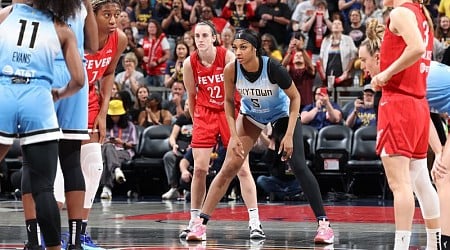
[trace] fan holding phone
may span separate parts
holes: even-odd
[[[376,126],[376,116],[374,106],[374,97],[375,93],[373,89],[371,88],[370,84],[364,85],[362,96],[358,97],[354,102],[354,110],[348,116],[345,122],[345,125],[355,130],[363,126]]]
[[[338,104],[334,102],[330,101],[328,89],[325,87],[318,87],[314,89],[314,102],[311,104],[305,106],[301,113],[301,120],[303,124],[312,126],[319,130],[324,127],[333,124],[337,124],[341,122],[342,118],[342,111]]]

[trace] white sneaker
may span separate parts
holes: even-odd
[[[118,182],[120,184],[125,183],[123,182],[127,182],[126,181],[124,174],[120,168],[116,168],[114,172],[115,174],[115,178],[116,182]]]
[[[250,239],[265,239],[266,237],[261,225],[262,224],[249,223]]]
[[[112,199],[112,192],[110,188],[106,186],[104,186],[101,194],[101,199]]]
[[[179,193],[177,189],[178,188],[171,188],[171,189],[162,195],[162,199],[177,199],[179,197]]]

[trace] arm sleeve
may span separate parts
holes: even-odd
[[[289,74],[285,67],[282,66],[278,61],[271,59],[269,59],[268,66],[268,75],[269,79],[272,83],[277,84],[283,89],[286,89],[290,87],[292,83],[292,79]]]

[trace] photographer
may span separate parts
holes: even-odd
[[[171,134],[169,138],[169,142],[173,150],[167,152],[163,157],[164,166],[168,182],[171,188],[167,192],[162,195],[162,199],[174,199],[178,198],[179,194],[177,189],[179,181],[179,173],[178,164],[181,159],[186,151],[190,146],[192,135],[192,120],[190,116],[189,110],[188,101],[186,101],[184,107],[184,113],[179,116],[178,117],[173,125]]]
[[[376,126],[376,116],[374,106],[374,95],[375,93],[369,83],[363,87],[363,96],[358,98],[354,102],[354,111],[350,114],[345,122],[345,125],[355,130],[363,126]]]

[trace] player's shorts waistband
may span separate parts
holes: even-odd
[[[13,84],[38,84],[49,85],[51,84],[49,80],[41,78],[35,78],[16,76],[0,76],[0,84],[4,85]]]

